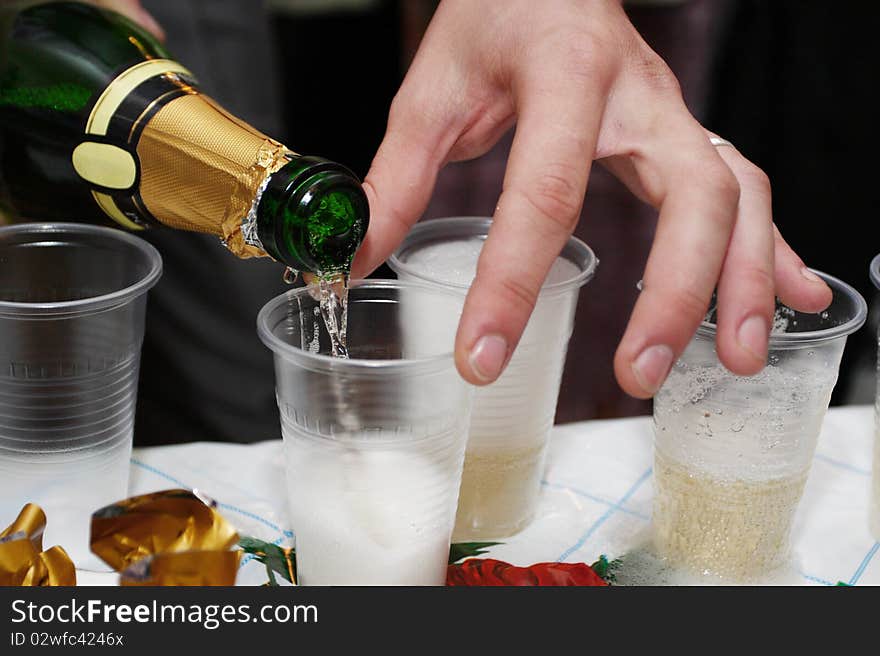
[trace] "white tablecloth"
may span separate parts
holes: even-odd
[[[652,431],[650,417],[582,422],[554,427],[537,519],[519,535],[490,550],[489,556],[520,565],[546,561],[593,562],[599,554],[623,558],[644,542],[651,515],[652,491]],[[831,409],[827,415],[794,530],[791,576],[782,582],[810,585],[880,584],[880,544],[870,536],[867,520],[873,433],[873,410],[866,405]],[[293,534],[287,518],[282,451],[280,440],[249,445],[236,445],[204,442],[173,446],[136,449],[132,459],[131,495],[175,487],[196,488],[217,500],[222,514],[238,527],[240,533],[280,544],[292,544]],[[239,584],[261,584],[267,579],[262,565],[246,558],[238,575]],[[79,572],[79,584],[114,584],[116,575]]]

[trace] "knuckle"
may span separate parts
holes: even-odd
[[[402,235],[406,235],[412,227],[412,223],[407,218],[400,210],[401,209],[394,207],[387,214],[390,221],[392,229],[397,234]]]
[[[436,96],[419,89],[415,89],[414,84],[407,87],[402,87],[393,98],[388,114],[388,124],[389,128],[405,130],[415,128],[419,130],[430,130],[446,122],[448,106],[440,100]]]
[[[751,290],[749,299],[758,302],[766,300],[772,302],[775,286],[775,278],[771,271],[764,267],[759,265],[751,265],[753,266],[744,267],[736,273],[738,284],[741,288]]]
[[[568,232],[572,230],[578,219],[583,198],[574,180],[575,176],[570,167],[560,166],[555,166],[540,174],[524,192],[525,197],[528,202],[539,213],[540,217],[561,229]]]
[[[702,319],[708,309],[710,299],[704,295],[693,289],[688,287],[682,287],[677,289],[672,293],[670,301],[673,309],[678,316],[696,319]]]
[[[735,206],[739,200],[741,189],[739,181],[727,165],[720,161],[716,163],[705,163],[695,174],[698,181],[716,198],[723,203]]]
[[[643,82],[650,90],[668,95],[681,96],[681,87],[678,79],[668,65],[652,51],[640,51],[639,55],[633,58],[633,64],[637,69],[639,76]]]
[[[410,110],[412,104],[411,100],[402,87],[401,87],[392,100],[389,110],[388,119],[389,125],[394,125],[405,119]]]
[[[537,301],[538,292],[527,285],[517,278],[505,277],[499,280],[500,291],[506,302],[510,303],[515,310],[523,312],[528,316]]]
[[[741,185],[750,191],[764,195],[768,197],[771,195],[771,183],[768,175],[758,166],[749,162],[743,166],[739,175]]]
[[[582,33],[572,32],[563,41],[564,52],[568,55],[570,60],[582,64],[589,64],[593,62],[602,61],[606,60],[603,53],[607,52],[607,46],[602,37],[593,32]]]
[[[598,35],[589,34],[573,34],[561,42],[561,51],[564,55],[561,59],[565,71],[569,76],[583,81],[592,87],[606,88],[610,87],[616,74],[615,60],[611,55],[614,45]]]

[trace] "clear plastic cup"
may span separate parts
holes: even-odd
[[[560,254],[540,294],[534,311],[506,370],[494,384],[476,388],[454,535],[456,541],[477,540],[509,537],[523,529],[533,518],[539,494],[549,435],[553,424],[567,347],[572,330],[579,290],[595,273],[597,259],[589,247],[576,238],[570,238]],[[477,260],[492,220],[475,216],[424,221],[413,228],[389,263],[401,280],[422,281],[436,287],[465,294],[474,278]],[[459,317],[426,312],[420,320],[455,329]]]
[[[869,523],[870,529],[875,539],[880,541],[880,334],[878,334],[878,365],[877,390],[875,404],[875,434],[873,456],[871,495],[869,507]],[[880,291],[880,255],[877,255],[870,264],[870,274],[872,282]]]
[[[93,511],[127,495],[140,351],[143,338],[147,292],[160,278],[162,265],[158,252],[143,240],[117,230],[97,226],[62,224],[23,224],[0,228],[0,526],[7,526],[26,502],[38,503],[47,513],[46,545],[61,544],[81,568],[105,568],[88,550],[90,516]]]
[[[289,496],[289,511],[295,536],[298,579],[304,585],[444,585],[473,391],[457,374],[452,354],[453,332],[412,318],[406,308],[430,308],[441,314],[460,314],[462,300],[459,295],[421,285],[371,279],[350,285],[347,333],[350,359],[330,358],[329,338],[316,301],[306,287],[288,292],[268,302],[258,316],[259,337],[274,353],[277,395],[284,444]]]
[[[672,566],[734,582],[751,580],[788,562],[791,527],[809,470],[822,424],[836,380],[846,337],[865,323],[867,304],[855,289],[833,277],[817,272],[833,290],[832,306],[820,314],[803,314],[778,305],[766,369],[752,377],[732,375],[719,361],[715,348],[714,312],[705,320],[654,398],[655,493],[653,519],[654,544],[658,552]]]

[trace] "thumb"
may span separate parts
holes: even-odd
[[[447,135],[451,132],[451,120],[437,111],[423,111],[414,94],[405,92],[403,86],[391,107],[386,133],[364,181],[364,189],[369,201],[371,218],[369,229],[353,263],[352,278],[364,277],[385,261],[424,212],[433,191],[439,169],[443,164],[454,140]]]

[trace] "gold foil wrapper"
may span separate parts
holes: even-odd
[[[198,93],[191,93],[170,101],[150,118],[138,140],[137,151],[141,164],[140,193],[146,207],[155,218],[169,227],[218,235],[235,255],[241,257],[266,256],[263,251],[245,243],[241,233],[241,222],[247,215],[263,181],[289,161],[294,154],[285,147],[227,112],[209,97]]]
[[[130,566],[120,574],[120,586],[234,586],[242,552],[236,551],[194,551],[160,554],[148,557]]]
[[[43,552],[42,539],[46,524],[46,515],[39,506],[30,503],[25,505],[14,522],[0,534],[0,586],[71,586],[76,584],[75,566],[66,552],[58,545]]]
[[[176,489],[133,497],[101,509],[93,514],[91,525],[91,550],[120,574],[120,584],[127,585],[234,585],[242,551],[230,549],[238,543],[237,531],[214,509],[216,504],[188,490]]]

